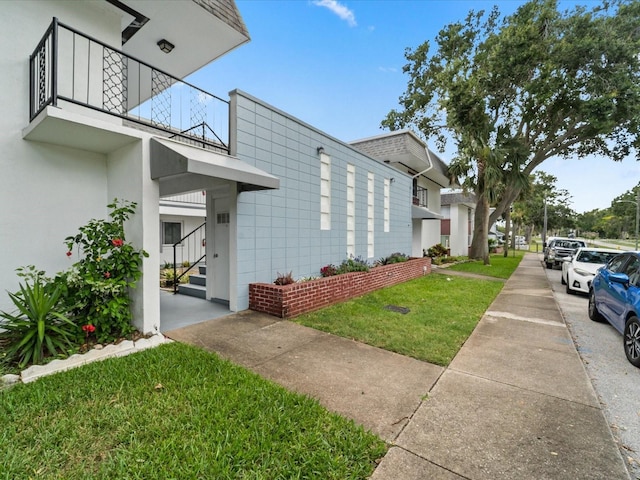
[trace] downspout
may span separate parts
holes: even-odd
[[[422,171],[412,176],[412,179],[414,179],[427,172],[433,168],[433,163],[431,159],[428,147],[425,148],[429,162],[429,167]]]

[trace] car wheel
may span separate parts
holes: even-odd
[[[624,331],[624,348],[626,356],[629,362],[635,366],[640,368],[640,322],[636,316],[632,316],[626,323]]]
[[[546,268],[548,269],[552,269],[553,267],[553,263],[546,262]]]
[[[592,288],[589,293],[588,312],[589,318],[593,321],[597,322],[601,322],[605,320],[601,313],[598,310],[595,303],[595,294]]]

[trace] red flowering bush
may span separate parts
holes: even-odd
[[[79,259],[70,270],[58,275],[56,280],[64,285],[67,306],[80,323],[87,323],[95,329],[95,334],[99,342],[109,342],[125,335],[132,331],[129,289],[134,288],[141,275],[142,258],[149,255],[143,250],[136,249],[132,244],[126,242],[124,224],[135,211],[136,203],[116,200],[107,207],[111,209],[109,220],[90,220],[87,225],[80,228],[78,235],[66,237],[65,242],[69,252],[77,247]]]

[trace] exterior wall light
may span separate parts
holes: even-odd
[[[165,39],[161,39],[161,40],[157,42],[157,44],[161,51],[168,54],[169,53],[173,50],[175,46],[171,43]]]
[[[324,147],[320,146],[318,147],[317,148],[317,152],[320,156],[320,154],[324,154],[325,152],[325,151]]]

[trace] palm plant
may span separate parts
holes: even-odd
[[[38,364],[42,363],[46,352],[53,356],[60,354],[68,355],[76,339],[77,327],[72,321],[56,310],[61,294],[60,285],[52,289],[37,277],[31,286],[28,282],[20,285],[20,290],[16,293],[8,293],[17,310],[11,314],[0,310],[0,316],[3,320],[0,324],[0,340],[7,344],[6,359],[10,361],[16,361],[21,369],[29,363]]]

